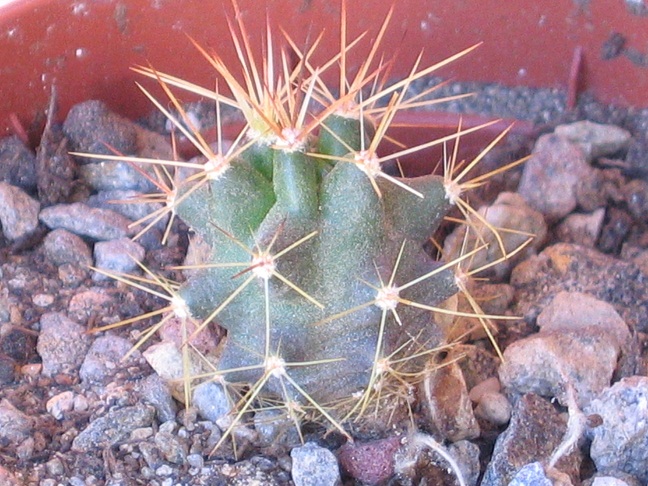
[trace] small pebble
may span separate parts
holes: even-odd
[[[552,134],[548,134],[540,137],[536,143],[532,156],[524,165],[523,172],[518,189],[519,193],[527,202],[530,206],[544,215],[551,221],[559,220],[573,211],[577,204],[576,192],[581,180],[585,180],[593,169],[588,165],[585,155],[578,145],[562,137]]]
[[[128,361],[124,362],[123,358],[132,348],[132,344],[127,339],[111,334],[98,337],[92,344],[86,355],[82,365],[79,371],[79,376],[83,382],[92,383],[100,383],[113,376],[118,368],[124,368],[141,357],[141,353],[137,349],[132,353]]]
[[[95,266],[100,270],[113,274],[126,273],[132,272],[138,268],[138,264],[142,262],[145,256],[145,249],[138,243],[133,241],[128,238],[122,238],[115,240],[97,242],[94,247]],[[93,280],[106,280],[111,278],[100,272],[96,272],[93,276]]]
[[[171,395],[169,387],[165,381],[156,373],[151,374],[140,382],[139,392],[144,400],[155,407],[158,419],[163,422],[174,420],[177,413],[177,406]]]
[[[542,311],[537,318],[537,326],[543,331],[558,331],[563,330],[567,331],[582,330],[594,326],[598,331],[608,333],[619,350],[630,338],[630,332],[627,325],[612,305],[589,294],[581,292],[571,292],[563,291],[556,294],[553,299]]]
[[[46,411],[59,421],[64,418],[66,412],[71,411],[74,407],[74,393],[71,391],[65,391],[50,398],[46,403]]]
[[[480,401],[482,396],[486,393],[497,393],[501,390],[501,385],[498,378],[493,376],[479,383],[472,388],[469,392],[469,397],[472,402],[476,403]]]
[[[92,265],[92,255],[90,249],[83,239],[76,235],[64,229],[55,229],[48,233],[43,242],[43,246],[45,253],[52,263],[58,266],[66,264],[73,264],[78,266],[87,267]]]
[[[589,214],[580,214],[576,213],[568,215],[556,228],[556,235],[561,241],[578,244],[592,248],[594,247],[600,233],[605,215],[605,209],[600,208]]]
[[[560,125],[555,128],[555,134],[565,138],[579,145],[589,161],[605,156],[610,156],[620,151],[628,148],[632,138],[630,132],[624,129],[614,125],[594,123],[588,120],[583,120],[569,124]]]
[[[89,340],[84,327],[72,321],[60,313],[46,313],[41,317],[40,324],[41,329],[37,343],[37,351],[42,360],[42,373],[46,376],[53,376],[59,373],[69,373],[76,372],[82,363],[89,345]]]
[[[500,426],[506,424],[510,419],[512,407],[508,399],[502,393],[487,392],[482,395],[475,409],[475,415],[493,424]]]
[[[106,447],[110,447],[128,438],[133,430],[143,427],[150,427],[154,419],[154,408],[141,404],[110,410],[105,414],[92,421],[74,440],[72,444],[72,450],[79,452],[86,452]]]
[[[602,424],[590,430],[589,435],[592,441],[590,451],[590,455],[598,472],[605,474],[620,471],[634,476],[644,484],[648,483],[648,469],[646,465],[648,461],[648,425],[646,418],[648,411],[648,377],[640,376],[634,376],[621,379],[611,387],[602,392],[584,411],[588,415],[596,414],[602,418]]]
[[[567,405],[566,386],[574,386],[579,406],[586,404],[597,394],[609,387],[619,354],[618,348],[608,334],[590,328],[577,331],[544,331],[517,341],[508,346],[504,352],[504,359],[499,371],[500,380],[506,392],[515,394],[534,393],[545,397],[556,398],[563,405]]]
[[[173,474],[173,469],[168,465],[162,465],[155,470],[156,475],[159,477],[164,477],[169,476]]]
[[[172,433],[160,431],[155,436],[154,441],[166,461],[176,464],[182,464],[186,461],[187,451],[186,446],[176,437]]]
[[[49,475],[54,476],[58,476],[64,474],[65,468],[61,460],[55,457],[46,463],[46,469]]]
[[[223,388],[220,384],[212,382],[206,382],[197,386],[194,390],[192,401],[193,406],[197,409],[199,414],[205,419],[215,422],[229,414],[232,409],[232,404]]]
[[[338,486],[341,482],[340,474],[338,464],[336,459],[332,452],[311,442],[308,442],[302,446],[294,448],[291,452],[292,464],[292,478],[296,486]]]
[[[337,453],[341,468],[349,475],[362,483],[371,484],[379,484],[389,479],[394,473],[394,466],[395,456],[401,445],[400,437],[391,437],[389,438],[365,442],[348,443],[339,448]]]
[[[492,263],[502,258],[501,245],[494,232],[483,221],[488,222],[492,227],[509,229],[513,231],[499,231],[498,235],[507,253],[511,253],[528,240],[529,235],[533,235],[533,240],[527,248],[513,257],[500,262],[490,268],[489,272],[498,277],[502,277],[508,274],[513,265],[538,248],[544,241],[547,231],[547,226],[541,213],[531,208],[519,194],[507,192],[500,194],[491,206],[480,207],[478,211],[482,219],[473,216],[469,220],[471,231],[466,242],[466,225],[459,225],[446,239],[444,243],[444,255],[449,259],[458,258],[466,248],[476,248],[486,243],[488,246],[474,255],[465,270],[479,268],[487,264]]]
[[[28,438],[32,431],[32,419],[19,410],[10,402],[4,398],[0,400],[0,440],[16,445]]]
[[[129,227],[131,221],[123,216],[111,210],[94,208],[80,202],[71,204],[59,204],[43,209],[40,214],[40,220],[51,229],[63,228],[79,236],[84,236],[100,240],[112,240],[126,237],[135,233]]]
[[[2,232],[7,239],[12,240],[16,240],[24,238],[34,231],[38,225],[38,216],[40,207],[40,203],[25,193],[22,189],[0,181],[0,224],[2,228]]]
[[[36,158],[34,154],[16,135],[10,136],[0,137],[0,180],[28,191],[33,190],[36,186],[36,169],[35,171]]]
[[[54,301],[54,296],[53,296],[49,294],[37,294],[32,297],[32,302],[37,306],[45,308],[50,306]]]

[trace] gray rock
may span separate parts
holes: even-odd
[[[492,205],[479,208],[479,215],[493,227],[500,228],[499,235],[507,254],[512,252],[527,240],[531,234],[535,238],[529,246],[513,257],[499,263],[489,269],[489,273],[499,278],[507,275],[514,264],[535,251],[542,244],[547,232],[547,227],[541,214],[530,207],[520,195],[508,192],[500,194]],[[464,267],[467,270],[477,269],[502,258],[501,246],[492,229],[487,227],[482,220],[472,215],[468,225],[459,225],[446,239],[444,245],[444,255],[450,260],[458,257],[464,253],[466,248],[471,250],[487,243],[488,247],[476,253]],[[471,228],[466,246],[465,239],[467,228]]]
[[[633,485],[624,480],[615,477],[609,476],[596,476],[593,480],[589,486],[633,486]],[[636,485],[639,486],[639,484],[637,481]]]
[[[648,377],[640,376],[634,376],[623,379],[603,392],[585,408],[584,413],[599,415],[603,420],[601,425],[590,430],[590,435],[592,440],[590,455],[600,473],[612,473],[616,471],[621,471],[636,477],[645,485],[648,481],[648,426],[646,419],[648,412]]]
[[[60,266],[68,263],[79,266],[87,267],[92,265],[92,257],[91,250],[82,238],[64,229],[55,229],[47,234],[43,242],[43,248],[48,259],[55,265]]]
[[[143,202],[144,193],[132,190],[112,190],[110,191],[102,191],[88,198],[87,204],[92,207],[112,210],[124,216],[133,221],[136,221],[145,218],[163,207],[161,203],[155,202]],[[164,229],[168,217],[164,217],[158,224],[158,228]]]
[[[132,234],[133,230],[129,228],[131,221],[116,212],[104,209],[92,208],[83,203],[75,203],[71,204],[60,204],[43,209],[40,214],[41,221],[51,229],[62,228],[81,236],[85,236],[99,240],[111,240],[126,237]]]
[[[567,405],[566,384],[572,384],[576,392],[578,403],[581,407],[609,385],[616,366],[619,353],[618,348],[607,333],[600,332],[593,328],[585,330],[567,332],[549,331],[536,334],[512,343],[504,352],[504,360],[499,370],[500,381],[507,392],[516,394],[533,393],[547,397],[556,397],[562,405]]]
[[[28,438],[31,434],[33,425],[30,418],[19,410],[10,402],[3,398],[0,402],[0,440],[8,442],[12,444],[17,445]]]
[[[134,351],[126,362],[122,361],[124,356],[132,349],[132,344],[127,339],[111,334],[106,334],[108,335],[97,337],[90,347],[79,371],[79,375],[82,381],[86,383],[102,383],[107,379],[113,376],[117,369],[125,367],[141,357],[141,353],[137,350]]]
[[[177,407],[176,403],[173,399],[168,386],[164,380],[154,372],[140,382],[139,391],[143,399],[154,407],[156,411],[158,419],[163,422],[169,421],[175,419],[177,411]]]
[[[59,373],[75,373],[82,363],[90,344],[84,327],[72,321],[60,313],[46,313],[40,319],[40,332],[37,343],[37,351],[42,360],[42,373],[46,376],[52,376]]]
[[[182,464],[186,461],[187,453],[187,447],[175,436],[172,433],[161,431],[155,435],[154,440],[155,443],[165,460],[174,464]]]
[[[38,224],[38,215],[40,207],[39,202],[29,196],[21,189],[0,180],[0,223],[2,227],[2,231],[7,239],[14,240],[22,238],[33,232],[36,228]]]
[[[548,461],[553,452],[561,442],[566,429],[566,418],[559,413],[548,401],[534,394],[528,394],[521,397],[515,405],[509,426],[497,439],[491,461],[488,466],[481,486],[507,486],[518,471],[527,464],[537,461]],[[558,461],[557,468],[575,478],[579,478],[580,457],[578,452],[574,452]]]
[[[586,157],[590,161],[597,158],[614,154],[629,147],[631,140],[631,135],[628,131],[617,126],[600,124],[586,120],[564,125],[560,125],[555,128],[555,134],[565,138],[579,145],[583,151]]]
[[[537,317],[537,325],[543,331],[579,331],[594,327],[601,332],[609,334],[619,350],[630,338],[630,331],[624,321],[610,304],[589,294],[580,292],[568,292],[564,291],[556,294],[551,302]]]
[[[537,486],[554,486],[553,481],[547,477],[543,466],[538,462],[533,462],[522,467],[515,475],[508,486],[528,486],[532,485]]]
[[[126,162],[107,160],[79,166],[79,173],[82,179],[95,190],[100,191],[129,190],[147,192],[155,190],[153,184],[140,173],[130,164]]]
[[[523,316],[527,322],[533,322],[542,309],[546,307],[557,293],[565,290],[583,292],[610,303],[623,319],[630,329],[645,332],[648,328],[648,274],[643,273],[640,267],[635,263],[621,260],[581,246],[563,243],[559,243],[546,248],[539,254],[528,259],[515,267],[511,275],[511,283],[516,289],[516,303],[512,310],[515,315]]]
[[[292,465],[292,469],[291,473],[295,486],[336,486],[341,484],[341,480],[337,461],[332,452],[311,442],[308,442],[302,446],[295,448],[291,451]]]
[[[602,227],[605,214],[605,208],[600,208],[591,213],[585,214],[570,214],[560,223],[556,229],[556,235],[560,241],[577,244],[591,248],[595,246]]]
[[[473,439],[479,436],[480,429],[474,415],[471,403],[461,369],[456,362],[449,361],[426,377],[422,388],[425,396],[421,399],[423,420],[429,423],[430,428],[437,431],[443,438],[454,442],[465,439]]]
[[[254,416],[254,427],[258,434],[260,444],[263,446],[280,445],[294,445],[300,443],[300,437],[295,422],[284,412],[286,410],[272,409],[257,411]]]
[[[168,160],[173,160],[173,150],[164,136],[146,130],[129,120],[111,112],[102,101],[92,100],[75,105],[70,111],[63,127],[74,152],[111,155],[119,154]],[[155,176],[147,164],[138,164],[139,169],[150,174],[147,178],[129,163],[113,161],[77,156],[83,164],[80,168],[80,175],[97,190],[130,189],[149,191],[155,189],[151,179]]]
[[[71,108],[63,125],[63,129],[70,143],[72,151],[96,154],[112,154],[116,152],[132,156],[137,150],[137,131],[136,126],[133,122],[110,111],[106,104],[97,100],[90,100],[75,105]],[[93,159],[80,158],[81,162],[92,163]]]
[[[478,481],[480,473],[480,450],[478,445],[466,440],[462,440],[452,444],[448,447],[448,451],[457,463],[467,486],[475,486]]]
[[[36,158],[34,153],[27,147],[23,143],[17,136],[0,137],[0,180],[17,187],[27,190],[33,190],[36,186]]]
[[[532,157],[525,163],[518,190],[519,194],[525,199],[530,206],[553,221],[560,219],[574,210],[577,204],[576,191],[581,180],[586,178],[593,169],[588,165],[585,155],[579,146],[562,137],[552,134],[540,136],[535,146]]]
[[[145,249],[138,243],[133,241],[128,238],[121,238],[114,240],[97,242],[94,247],[95,266],[99,269],[111,273],[129,273],[139,268],[138,264],[144,260],[145,254]],[[93,280],[101,280],[110,279],[110,277],[99,272],[93,274]]]
[[[143,404],[136,405],[108,411],[105,415],[93,420],[74,440],[72,444],[72,450],[79,452],[87,452],[112,446],[119,442],[128,438],[132,431],[138,428],[151,426],[153,421],[155,412],[153,407],[147,406]]]
[[[0,385],[6,385],[11,383],[15,380],[16,376],[16,372],[17,362],[12,358],[3,354],[0,354]]]
[[[216,422],[230,413],[232,409],[233,405],[224,389],[220,384],[213,382],[206,382],[196,386],[193,392],[192,404],[198,411],[198,412],[204,419]]]

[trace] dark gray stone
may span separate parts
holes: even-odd
[[[36,185],[36,158],[34,153],[27,147],[23,143],[17,136],[0,137],[0,180],[29,191],[35,189]]]

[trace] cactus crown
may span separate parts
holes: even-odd
[[[231,98],[143,66],[135,70],[158,81],[175,108],[176,115],[142,88],[145,93],[202,155],[191,162],[153,160],[115,156],[111,158],[154,167],[165,206],[153,215],[146,228],[170,214],[180,216],[210,248],[208,257],[183,284],[172,284],[147,272],[149,286],[139,278],[116,276],[167,299],[163,319],[144,336],[138,346],[172,316],[186,324],[184,350],[186,361],[185,392],[188,401],[192,384],[201,377],[216,379],[225,386],[240,383],[237,420],[256,403],[282,408],[297,424],[304,414],[323,417],[344,434],[343,420],[363,416],[386,399],[410,404],[412,387],[424,372],[433,351],[446,344],[443,329],[434,322],[433,312],[485,319],[476,304],[471,313],[447,310],[443,302],[465,286],[453,270],[480,248],[449,263],[432,260],[422,247],[453,206],[470,211],[460,194],[484,181],[484,177],[464,183],[468,173],[481,157],[463,166],[456,165],[456,151],[449,157],[445,176],[398,177],[383,171],[384,164],[433,145],[440,145],[482,127],[459,129],[455,134],[387,155],[380,154],[380,146],[399,111],[421,105],[421,96],[408,97],[409,84],[473,49],[467,50],[434,66],[421,69],[417,60],[408,77],[387,87],[384,82],[385,64],[373,65],[391,14],[390,10],[365,61],[351,80],[346,77],[346,55],[359,39],[346,43],[346,5],[342,4],[340,51],[317,68],[310,61],[314,47],[303,53],[286,34],[286,42],[300,58],[296,68],[289,68],[285,51],[280,52],[280,68],[275,67],[272,32],[266,34],[266,58],[257,63],[235,0],[236,24],[230,24],[234,46],[241,61],[241,72],[234,72],[217,56],[196,45],[230,89]],[[237,140],[225,151],[219,130],[216,146],[206,142],[170,89],[171,85],[214,99],[219,113],[221,103],[239,108],[247,123]],[[216,323],[228,331],[217,357],[193,356],[192,338]],[[338,65],[340,70],[338,95],[321,80],[321,73]]]

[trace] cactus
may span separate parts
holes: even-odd
[[[433,145],[440,145],[482,127],[459,129],[455,134],[382,157],[378,148],[398,111],[419,105],[419,97],[407,98],[410,83],[471,50],[422,70],[416,63],[407,79],[388,86],[378,81],[385,69],[371,67],[377,52],[375,47],[352,80],[344,71],[346,53],[356,42],[346,43],[344,2],[340,52],[319,68],[311,65],[311,52],[301,52],[288,36],[287,40],[301,61],[291,70],[283,53],[280,73],[274,71],[271,31],[267,33],[266,59],[259,70],[235,1],[237,24],[231,26],[235,47],[242,62],[241,74],[231,71],[219,57],[198,47],[229,87],[231,98],[143,66],[135,70],[158,81],[175,107],[176,115],[144,90],[147,96],[200,151],[203,159],[189,162],[148,160],[115,155],[113,159],[177,168],[173,178],[165,169],[165,181],[156,185],[164,190],[165,209],[153,214],[149,226],[170,213],[186,222],[211,249],[208,257],[187,281],[177,286],[150,275],[169,305],[156,313],[167,315],[144,336],[139,344],[172,317],[188,323],[183,350],[188,351],[193,337],[207,327],[218,324],[228,331],[217,361],[217,370],[209,375],[224,384],[246,384],[239,404],[237,420],[257,401],[281,404],[296,422],[305,410],[314,411],[346,435],[341,423],[347,418],[364,416],[369,406],[389,397],[408,402],[412,387],[425,370],[432,351],[446,344],[442,327],[435,323],[432,312],[485,319],[475,303],[474,314],[446,310],[444,301],[466,287],[453,269],[480,248],[450,262],[433,261],[423,247],[452,207],[468,210],[460,195],[485,179],[461,182],[481,157],[458,169],[455,151],[444,176],[398,177],[383,172],[382,164]],[[212,98],[218,107],[224,102],[242,111],[248,125],[226,152],[219,137],[215,148],[205,143],[169,87],[175,86]],[[322,81],[321,73],[339,64],[341,72],[337,97]],[[141,279],[118,277],[147,290]],[[388,14],[374,44],[379,45],[389,19]],[[187,374],[187,400],[190,386],[197,378]],[[315,101],[324,107],[317,112],[310,110]],[[380,108],[376,102],[386,99],[388,104]]]

